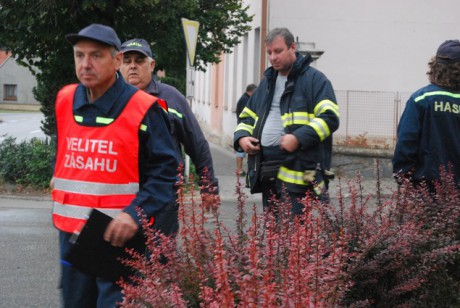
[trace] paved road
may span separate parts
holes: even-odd
[[[58,258],[57,251],[57,233],[51,225],[50,217],[50,201],[46,200],[14,199],[2,197],[0,201],[0,241],[1,245],[0,252],[0,307],[59,307],[58,273],[57,262]]]
[[[52,225],[50,212],[51,204],[50,200],[36,199],[23,199],[19,196],[12,197],[0,196],[0,241],[1,245],[0,252],[0,307],[60,307],[59,273],[57,232]],[[235,216],[235,201],[223,201],[221,207],[221,219],[230,230],[234,230]]]
[[[40,128],[41,122],[44,118],[42,112],[4,112],[0,114],[0,143],[8,136],[17,138],[17,141],[21,141],[35,137],[41,138],[45,138],[45,135]]]

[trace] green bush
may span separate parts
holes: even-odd
[[[48,187],[52,174],[51,162],[54,158],[55,154],[55,148],[48,139],[33,138],[16,144],[16,138],[8,137],[0,144],[0,176],[4,182],[37,188],[44,188]]]
[[[181,93],[185,95],[186,91],[186,83],[185,79],[181,78],[169,77],[170,76],[162,78],[161,77],[161,82],[172,86],[178,89]]]

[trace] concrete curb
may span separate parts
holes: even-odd
[[[0,110],[17,111],[34,111],[32,112],[38,111],[36,112],[40,111],[41,105],[39,104],[13,104],[1,103],[0,106]]]
[[[46,201],[51,201],[51,196],[49,195],[45,195],[41,196],[37,195],[30,195],[12,194],[0,194],[0,199],[8,199],[27,200]]]

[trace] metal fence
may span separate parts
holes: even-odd
[[[405,105],[411,94],[410,92],[344,91],[339,90],[335,92],[339,106],[340,118],[340,127],[334,134],[334,143],[338,145],[377,149],[394,149],[396,142],[396,136],[397,126]]]

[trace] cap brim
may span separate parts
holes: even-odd
[[[89,40],[97,42],[113,47],[118,48],[112,44],[102,40],[94,38],[94,37],[87,36],[76,34],[69,34],[65,36],[66,40],[72,44],[73,45],[77,44],[80,40]]]
[[[136,52],[142,54],[147,57],[151,57],[148,53],[142,50],[137,49],[133,48],[125,48],[127,49],[121,48],[121,52],[123,53],[132,52]]]

